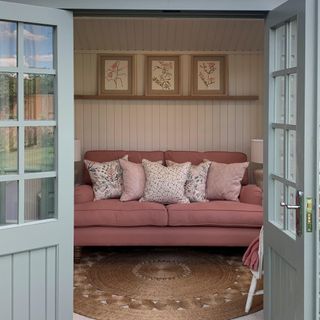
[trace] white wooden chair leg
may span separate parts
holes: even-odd
[[[253,276],[252,279],[249,291],[245,308],[245,312],[248,313],[250,311],[252,304],[252,302],[256,287],[257,283],[257,280],[255,276]]]

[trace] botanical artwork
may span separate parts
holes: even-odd
[[[152,90],[174,90],[175,83],[174,82],[174,61],[169,61],[153,60],[152,63]]]
[[[218,90],[220,87],[220,62],[218,61],[198,61],[197,71],[198,81],[198,90]]]
[[[151,95],[155,96],[160,95],[179,95],[179,56],[146,56],[146,95]]]
[[[211,55],[213,56],[192,56],[192,95],[207,95],[222,94],[226,94],[226,60],[225,56]]]
[[[128,90],[128,75],[129,73],[128,66],[129,68],[128,61],[124,60],[105,60],[105,90]]]
[[[99,75],[100,79],[99,94],[112,95],[118,95],[123,94],[132,95],[132,79],[133,67],[132,69],[133,60],[132,56],[116,55],[99,55],[99,66],[100,70]]]

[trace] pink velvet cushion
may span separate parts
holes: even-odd
[[[262,206],[230,201],[211,201],[207,202],[186,204],[174,204],[167,206],[169,218],[169,226],[209,226],[232,227],[260,227],[263,223],[263,211]]]
[[[74,201],[76,204],[79,203],[92,202],[94,199],[94,195],[92,187],[88,185],[80,185],[75,188],[74,197]]]
[[[226,200],[237,201],[240,193],[241,187],[241,181],[247,168],[249,164],[248,162],[227,164],[223,163],[211,162],[211,165],[209,169],[207,181],[207,188],[206,193],[207,199],[214,200]],[[206,158],[205,161],[209,161]]]
[[[142,164],[138,164],[128,161],[120,159],[120,164],[123,171],[123,191],[120,200],[123,201],[127,201],[140,199],[143,195],[145,183],[145,174],[143,169]]]
[[[165,206],[157,203],[143,202],[136,201],[122,202],[118,199],[109,199],[103,200],[78,204],[75,205],[75,227],[102,226],[122,227],[126,226],[130,227],[137,226],[166,226],[168,221],[167,212]]]
[[[239,152],[215,151],[197,152],[199,151],[166,151],[164,156],[166,160],[175,161],[173,162],[181,163],[189,161],[194,165],[200,164],[205,159],[216,162],[229,164],[230,163],[235,163],[246,162],[247,158],[246,154]],[[247,170],[246,170],[241,183],[244,185],[248,184],[248,174]]]

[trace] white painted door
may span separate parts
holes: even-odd
[[[5,2],[0,1],[0,319],[7,320],[72,320],[73,236],[73,21],[72,14],[66,11]]]
[[[318,17],[316,11],[318,0],[290,0],[269,13],[266,22],[267,65],[266,72],[267,80],[265,126],[266,143],[265,148],[265,173],[264,177],[265,219],[265,320],[315,320],[318,315],[316,311],[316,279],[315,230],[316,176],[316,132],[317,124],[316,85],[317,69],[316,52],[317,42],[316,33]]]

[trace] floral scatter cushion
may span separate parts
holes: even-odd
[[[188,178],[185,185],[185,196],[192,202],[203,202],[207,201],[206,198],[206,184],[208,172],[211,164],[210,162],[204,162],[197,165],[192,165],[188,174]],[[168,166],[178,165],[179,164],[170,160],[166,160],[167,167]]]
[[[239,196],[241,189],[241,182],[243,178],[245,172],[249,164],[249,162],[227,164],[214,162],[211,163],[208,174],[206,195],[208,199],[213,200],[224,200],[239,201]],[[205,159],[204,161],[211,162]]]
[[[120,158],[120,165],[123,171],[123,191],[120,200],[123,201],[127,201],[138,200],[143,196],[145,185],[145,174],[144,169],[141,163],[134,163]],[[162,160],[156,162],[162,164]]]
[[[122,195],[123,181],[122,170],[120,165],[119,160],[110,161],[101,163],[88,160],[84,160],[86,166],[90,176],[93,186],[94,196],[95,194],[95,200],[99,200],[113,198],[118,198]],[[128,160],[128,154],[121,159]]]
[[[185,189],[184,187],[187,180],[189,171],[192,164],[189,162],[182,164],[175,165],[170,167],[166,167],[161,164],[149,161],[144,159],[142,162],[144,168],[146,179],[144,194],[140,201],[146,201],[157,202],[165,204],[182,203],[190,203],[189,199],[185,195]]]

